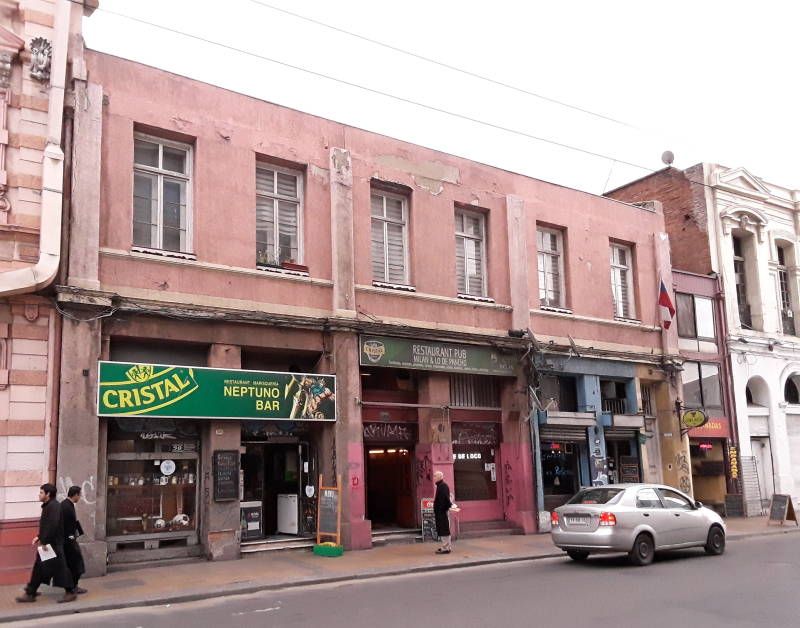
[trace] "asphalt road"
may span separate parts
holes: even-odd
[[[723,557],[706,557],[700,549],[661,555],[648,567],[630,567],[623,556],[596,557],[581,565],[565,559],[550,559],[317,586],[214,599],[199,602],[66,616],[12,624],[16,626],[183,628],[241,628],[253,626],[334,628],[438,626],[458,628],[509,626],[540,626],[593,628],[760,627],[800,626],[800,535],[781,535],[730,542]]]

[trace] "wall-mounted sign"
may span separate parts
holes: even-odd
[[[700,410],[687,410],[682,417],[682,422],[685,427],[692,428],[698,428],[706,424],[708,419],[705,413]]]
[[[729,456],[730,476],[732,480],[737,480],[739,477],[739,472],[738,449],[734,446],[729,446]]]
[[[360,336],[360,365],[449,372],[458,372],[490,375],[513,376],[519,359],[514,354],[501,352],[497,349],[485,346],[468,345],[379,336]]]
[[[209,368],[111,362],[99,362],[98,416],[122,416],[139,415],[181,418],[277,419],[296,421],[332,421],[336,419],[335,393],[335,376],[329,375],[217,369]]]
[[[689,429],[689,437],[701,439],[710,438],[730,438],[730,425],[728,419],[724,417],[708,417],[705,423],[699,427]]]
[[[239,470],[240,454],[238,450],[214,450],[212,459],[213,469],[214,501],[232,501],[239,499],[239,478],[240,474]]]

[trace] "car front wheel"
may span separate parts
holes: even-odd
[[[567,555],[573,560],[579,562],[586,561],[589,555],[589,552],[583,551],[567,551]]]
[[[629,553],[629,558],[634,565],[640,566],[644,566],[652,563],[654,556],[654,543],[652,537],[645,533],[637,535],[632,549]]]
[[[711,528],[708,534],[706,545],[703,547],[707,555],[720,555],[724,553],[725,549],[725,543],[726,541],[724,532],[717,526]]]

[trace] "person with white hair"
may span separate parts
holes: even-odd
[[[436,554],[448,554],[452,551],[451,536],[449,517],[449,511],[452,506],[449,487],[444,481],[444,474],[440,471],[436,471],[433,476],[436,488],[433,507],[437,533],[442,542],[441,547],[436,550]]]

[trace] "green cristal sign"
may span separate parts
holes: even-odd
[[[99,365],[98,416],[149,416],[181,418],[262,419],[301,421],[332,421],[336,419],[335,396],[335,376],[329,375],[216,369],[212,368],[112,362],[101,361]]]
[[[513,354],[503,353],[494,348],[488,347],[378,336],[361,336],[360,341],[360,361],[361,365],[462,373],[508,376],[513,376],[518,362],[518,357]]]

